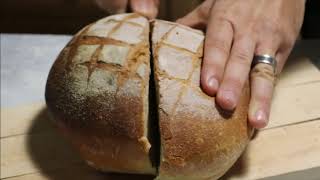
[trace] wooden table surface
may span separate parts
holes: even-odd
[[[67,36],[35,35],[15,35],[1,34],[1,175],[1,179],[16,180],[62,180],[66,179],[89,180],[96,180],[153,179],[149,176],[141,176],[99,173],[86,165],[72,148],[55,130],[51,122],[44,100],[44,88],[48,71],[58,53],[71,37]],[[319,69],[320,61],[320,40],[302,41],[298,43],[278,81],[273,101],[270,122],[268,127],[258,132],[242,156],[233,167],[222,179],[255,179],[274,180],[281,179],[292,180],[296,179],[319,180],[320,176],[320,73]]]

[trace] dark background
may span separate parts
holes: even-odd
[[[305,14],[304,23],[302,27],[302,36],[305,38],[320,38],[320,1],[318,0],[307,0],[306,6],[306,10]]]
[[[24,33],[59,34],[74,34],[84,26],[107,15],[105,12],[98,8],[94,1],[95,0],[1,0],[0,4],[1,22],[1,33]],[[320,0],[308,0],[306,4],[306,9],[305,18],[302,30],[302,38],[320,38]],[[170,1],[161,1],[160,13],[159,18],[169,20],[175,20],[179,14],[181,16],[190,11],[190,7],[200,2],[202,0],[172,0]]]

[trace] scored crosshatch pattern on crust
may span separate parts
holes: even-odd
[[[225,117],[217,107],[213,98],[205,94],[200,87],[200,70],[203,54],[203,50],[204,34],[199,31],[180,25],[164,21],[158,20],[155,23],[153,33],[153,50],[155,61],[155,73],[158,90],[157,94],[158,102],[160,137],[161,153],[157,179],[212,179],[220,177],[225,169],[229,168],[243,149],[247,141],[248,131],[245,117],[247,113],[246,106],[236,110],[235,115],[228,121],[224,121]],[[181,67],[189,67],[190,58],[192,62],[191,70],[187,68],[180,70]],[[174,51],[173,55],[164,50],[162,49],[170,49]],[[246,100],[240,103],[247,103]],[[210,172],[211,167],[214,171]]]
[[[48,79],[46,90],[46,96],[48,105],[57,116],[56,120],[58,125],[71,140],[85,160],[92,161],[91,165],[100,170],[109,171],[137,173],[147,173],[154,174],[155,170],[149,157],[151,152],[151,140],[148,128],[150,123],[148,118],[149,112],[148,96],[149,90],[150,60],[149,27],[148,20],[139,14],[128,13],[130,14],[110,16],[86,26],[78,33],[74,37],[62,51],[53,66]],[[103,27],[107,27],[106,32],[102,31]],[[124,162],[123,166],[117,162]],[[134,158],[129,157],[130,153]],[[111,162],[106,164],[103,162]]]
[[[177,81],[182,84],[178,94],[177,93],[177,98],[172,107],[171,112],[168,113],[167,114],[171,114],[170,120],[174,119],[176,113],[177,107],[181,100],[183,96],[187,91],[190,87],[194,91],[202,92],[199,85],[199,82],[194,82],[201,79],[194,76],[200,76],[200,74],[194,74],[199,71],[201,63],[203,40],[204,38],[202,34],[195,31],[187,31],[184,27],[176,25],[172,25],[167,32],[165,32],[155,44],[154,46],[154,50],[158,72],[160,77],[168,79],[170,81]],[[164,48],[168,48],[191,58],[192,63],[191,70],[187,73],[186,78],[180,78],[176,75],[172,75],[165,71],[169,69],[161,69],[161,65],[160,52]],[[192,38],[196,37],[197,43],[199,44],[196,48],[196,44],[193,44],[191,48],[188,48],[185,44],[181,43],[175,43],[182,39],[180,34],[179,34],[182,30],[182,34],[185,30]],[[182,65],[188,62],[181,62]],[[204,93],[198,93],[201,95]],[[187,37],[182,37],[185,38]],[[166,59],[169,60],[171,59]]]
[[[212,179],[220,177],[236,160],[245,147],[251,134],[251,128],[247,126],[247,111],[249,99],[249,91],[248,87],[244,88],[243,95],[239,101],[239,107],[231,114],[220,109],[215,102],[215,97],[211,97],[204,93],[200,86],[200,71],[203,54],[203,50],[204,34],[199,31],[177,24],[160,20],[156,20],[153,30],[153,53],[155,60],[154,67],[157,89],[160,137],[161,153],[157,179],[169,179],[173,178],[182,179]],[[192,69],[179,69],[184,66],[189,68],[190,58],[192,59]],[[172,49],[174,55],[163,50],[164,49]],[[214,169],[214,171],[208,171],[208,169]]]
[[[147,25],[148,25],[147,21],[138,14],[128,14],[121,16],[111,16],[98,21],[86,27],[76,35],[72,41],[66,46],[71,48],[70,49],[67,60],[66,67],[68,70],[72,66],[85,66],[88,70],[88,85],[92,74],[96,69],[102,69],[116,73],[119,73],[116,79],[117,84],[116,95],[121,85],[125,85],[127,80],[132,80],[134,81],[139,80],[141,83],[141,98],[146,87],[148,79],[141,75],[146,75],[146,69],[142,67],[148,66],[148,62],[144,62],[143,58],[139,58],[140,53],[145,53],[138,51],[141,46],[148,46],[144,41],[145,36],[144,35],[148,29]],[[119,36],[124,34],[123,30],[130,30],[130,28],[134,28],[134,36],[131,32],[126,34],[132,37],[125,37]],[[130,79],[123,78],[120,76],[130,76]]]

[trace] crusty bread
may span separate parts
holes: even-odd
[[[219,109],[215,103],[215,98],[207,96],[200,88],[200,70],[203,51],[203,44],[204,36],[202,32],[174,23],[159,20],[155,20],[154,24],[152,38],[152,45],[154,61],[154,73],[157,91],[161,144],[161,149],[159,173],[157,179],[166,180],[193,180],[216,179],[222,176],[232,165],[241,154],[249,140],[252,130],[247,124],[247,115],[249,95],[248,85],[244,88],[243,95],[235,112],[229,115]]]
[[[96,168],[105,171],[129,173],[138,173],[155,174],[156,168],[152,166],[150,159],[150,150],[151,146],[148,131],[148,101],[150,66],[149,35],[149,24],[147,19],[137,14],[124,14],[106,17],[82,29],[63,50],[52,67],[48,79],[46,89],[46,101],[50,111],[51,111],[60,130],[71,140],[87,163]]]
[[[252,129],[247,124],[247,115],[249,95],[248,83],[244,90],[240,102],[234,113],[226,113],[215,104],[215,98],[207,96],[200,88],[200,73],[204,36],[202,32],[174,23],[158,20],[154,21],[152,34],[153,68],[153,80],[150,68],[149,21],[138,14],[121,14],[102,19],[86,27],[77,34],[63,50],[55,62],[49,74],[46,89],[46,101],[58,127],[71,141],[88,164],[102,171],[113,172],[147,174],[155,174],[158,166],[158,179],[165,180],[195,180],[216,179],[222,176],[234,163],[246,146],[252,133]],[[157,134],[162,142],[157,144]],[[157,118],[160,129],[156,128]],[[153,84],[157,93],[154,92]]]

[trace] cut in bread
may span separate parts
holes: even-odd
[[[91,166],[104,171],[132,173],[138,173],[155,174],[156,168],[152,166],[150,159],[150,145],[148,130],[148,102],[150,67],[149,32],[149,23],[147,19],[137,14],[123,14],[108,17],[100,20],[86,27],[77,34],[63,50],[54,64],[49,75],[46,88],[46,102],[55,119],[58,126],[77,148],[82,156]]]
[[[230,168],[240,155],[248,143],[252,130],[247,124],[247,115],[249,95],[249,90],[247,85],[244,89],[243,94],[238,107],[233,114],[229,115],[218,108],[213,97],[208,96],[200,89],[200,73],[201,61],[203,53],[203,46],[204,36],[202,32],[174,23],[159,20],[155,20],[154,24],[152,38],[152,45],[154,61],[154,73],[157,93],[161,142],[161,150],[159,172],[157,179],[174,180],[191,180],[216,179],[220,177]]]

